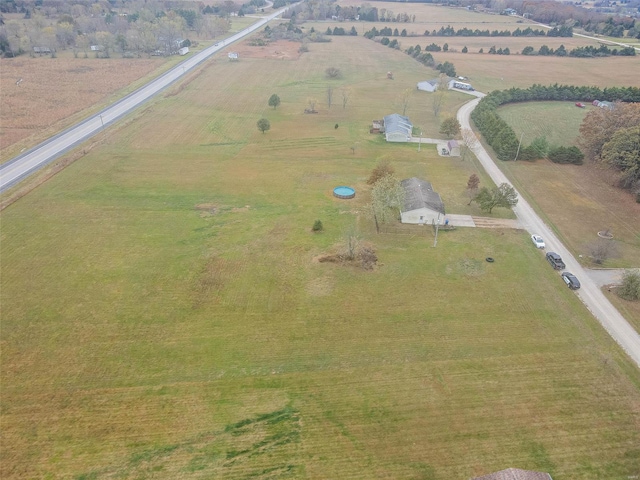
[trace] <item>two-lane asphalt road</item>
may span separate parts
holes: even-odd
[[[140,89],[127,96],[93,116],[66,130],[0,166],[0,193],[79,144],[90,138],[101,130],[128,114],[155,95],[196,67],[221,49],[253,32],[283,13],[290,7],[286,7],[262,19],[238,33],[194,55]]]
[[[609,301],[602,292],[597,284],[593,281],[580,264],[546,224],[542,220],[524,198],[519,194],[519,200],[514,210],[522,226],[531,234],[539,234],[544,238],[547,251],[554,251],[561,255],[566,265],[566,270],[571,272],[578,277],[581,283],[581,289],[576,292],[585,305],[613,338],[634,361],[640,367],[640,336]],[[476,147],[472,150],[488,174],[496,184],[506,183],[513,186],[478,141]],[[462,127],[470,130],[470,114],[481,99],[477,98],[463,105],[458,112],[457,117]],[[558,280],[558,288],[565,288],[563,281]]]

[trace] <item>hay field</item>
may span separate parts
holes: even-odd
[[[598,108],[588,105],[584,108],[577,108],[574,102],[530,102],[505,105],[499,108],[499,114],[514,130],[519,139],[522,133],[522,140],[525,145],[530,144],[536,137],[545,137],[551,146],[566,146],[575,145],[579,134],[579,128],[586,114],[593,108]]]
[[[398,90],[422,77],[424,68],[396,52],[356,37],[315,46],[297,60],[245,59],[236,64],[214,59],[203,74],[154,103],[141,118],[2,213],[1,247],[2,357],[0,373],[3,389],[0,476],[4,478],[468,478],[511,466],[547,471],[556,479],[623,478],[637,474],[640,461],[640,375],[543,259],[523,232],[473,229],[441,233],[436,249],[429,231],[417,228],[414,235],[377,235],[364,211],[367,200],[365,180],[380,157],[390,159],[401,177],[419,175],[431,180],[452,212],[465,213],[461,192],[476,164],[438,157],[433,148],[385,144],[368,133],[367,122],[392,108]],[[380,266],[373,271],[313,261],[335,248],[353,226],[378,253]],[[325,68],[331,64],[344,71],[336,85],[350,87],[353,97],[345,110],[320,104],[319,115],[303,115],[306,98],[326,92]],[[334,199],[330,189],[339,184],[352,185],[359,192],[353,202]],[[418,101],[407,114],[428,121],[426,108]],[[262,135],[254,125],[262,115],[271,120],[271,130]],[[315,219],[322,219],[326,231],[315,236],[309,230]],[[266,106],[271,92],[283,98],[277,111]],[[389,68],[397,73],[394,82],[385,79]]]
[[[406,13],[411,16],[416,15],[415,24],[452,25],[461,24],[461,28],[465,24],[482,25],[495,25],[500,26],[495,28],[504,29],[503,26],[516,25],[519,18],[501,15],[497,15],[476,11],[470,11],[464,8],[440,6],[429,4],[377,1],[371,6],[375,6],[379,11],[382,9],[390,10],[396,14],[402,13]],[[340,6],[351,6],[358,7],[363,4],[358,0],[342,0],[338,2]],[[408,27],[414,23],[404,23]],[[495,27],[487,26],[486,28],[494,29]],[[382,25],[392,25],[386,22]]]
[[[506,56],[482,54],[467,54],[447,52],[439,52],[434,55],[438,62],[449,61],[454,64],[458,73],[469,77],[475,89],[485,92],[497,89],[504,89],[512,87],[528,87],[535,83],[542,84],[596,85],[601,87],[614,86],[640,86],[640,81],[637,72],[640,67],[640,60],[636,57],[610,57],[598,59],[590,59],[512,55]]]

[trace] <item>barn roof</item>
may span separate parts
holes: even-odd
[[[396,132],[411,136],[413,127],[410,121],[407,117],[397,114],[391,114],[384,117],[384,121],[385,133],[396,133]]]
[[[524,470],[513,468],[508,469],[483,476],[474,478],[473,480],[552,480],[552,477],[548,473]]]
[[[402,180],[401,184],[405,192],[405,200],[402,212],[416,210],[422,208],[427,208],[445,214],[444,205],[439,194],[433,190],[432,185],[427,181],[413,177],[408,179]]]

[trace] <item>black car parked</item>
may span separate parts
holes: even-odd
[[[570,289],[575,290],[579,289],[581,285],[578,279],[572,273],[568,272],[563,272],[561,275],[564,281]]]
[[[546,254],[546,258],[551,265],[554,269],[559,270],[564,269],[566,266],[561,257],[557,253],[553,252],[549,252]]]

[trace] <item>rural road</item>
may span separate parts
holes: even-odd
[[[54,160],[79,144],[85,141],[132,111],[206,60],[212,55],[232,43],[255,31],[281,14],[294,4],[269,15],[243,30],[190,57],[156,79],[96,114],[60,133],[0,166],[0,194],[4,191],[48,163]]]
[[[582,285],[576,292],[580,299],[613,338],[633,360],[640,368],[640,336],[609,301],[602,292],[597,284],[546,224],[542,220],[524,198],[518,194],[519,200],[514,210],[523,228],[532,234],[539,234],[544,238],[546,245],[546,251],[553,251],[559,253],[567,266],[566,270],[571,272],[578,277]],[[488,174],[496,184],[506,183],[513,186],[478,141],[476,146],[472,150]],[[462,127],[471,130],[470,123],[470,114],[481,99],[477,98],[463,105],[456,115]],[[558,277],[558,288],[566,288],[564,282]],[[546,262],[543,252],[540,252],[540,261]]]

